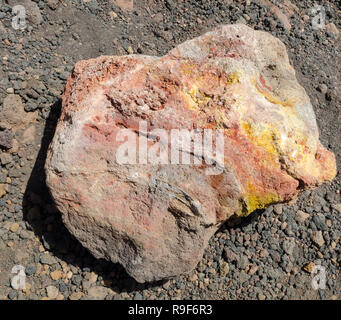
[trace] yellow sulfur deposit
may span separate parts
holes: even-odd
[[[239,72],[235,71],[229,75],[227,81],[227,85],[232,85],[238,82],[239,82]]]
[[[276,143],[277,140],[278,142],[278,137],[280,136],[278,130],[268,125],[262,124],[262,127],[260,128],[253,126],[249,123],[242,120],[241,125],[241,126],[243,130],[247,135],[250,140],[256,145],[263,147],[271,154],[276,154],[277,152],[276,147],[275,149]]]
[[[267,205],[275,203],[281,201],[280,197],[277,195],[269,192],[265,192],[265,193],[258,190],[257,189],[251,182],[249,182],[247,188],[246,192],[242,200],[242,210],[241,214],[242,216],[246,216],[250,214],[252,212],[258,209],[262,209],[266,207]]]

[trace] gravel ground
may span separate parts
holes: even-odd
[[[13,29],[11,25],[13,1],[0,1],[0,59],[0,116],[6,118],[5,110],[9,110],[15,101],[21,100],[25,109],[25,115],[17,114],[17,122],[6,128],[0,128],[0,143],[5,148],[10,142],[15,128],[28,112],[31,120],[15,132],[13,147],[10,152],[0,151],[0,299],[60,299],[115,299],[260,299],[341,299],[340,248],[341,222],[341,174],[330,184],[313,191],[305,191],[294,204],[275,205],[239,221],[232,221],[223,227],[212,239],[201,262],[193,272],[169,281],[150,284],[139,284],[127,275],[121,266],[94,259],[68,232],[63,225],[46,188],[43,168],[48,145],[51,140],[60,110],[60,97],[68,75],[76,61],[102,55],[117,55],[137,53],[152,55],[162,55],[176,45],[212,29],[219,24],[244,23],[256,29],[269,31],[285,43],[299,80],[311,98],[318,120],[322,143],[336,154],[339,169],[341,158],[341,129],[340,38],[337,34],[337,29],[341,30],[341,7],[338,1],[324,1],[327,28],[314,30],[310,22],[315,15],[310,11],[319,1],[290,1],[147,0],[135,1],[134,10],[128,12],[108,1],[97,0],[77,1],[58,0],[34,1],[38,6],[32,6],[31,0],[25,0],[24,4],[33,8],[28,17],[27,27],[22,31]],[[26,290],[15,290],[11,285],[11,268],[16,265],[25,266]],[[326,271],[326,289],[312,290],[313,265],[322,265]],[[285,14],[278,16],[275,5]]]

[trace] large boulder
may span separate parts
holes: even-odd
[[[305,91],[297,82],[294,69],[290,65],[284,44],[268,33],[253,30],[244,25],[226,25],[180,45],[161,58],[141,55],[114,57],[102,57],[78,62],[68,80],[63,97],[63,107],[54,138],[49,149],[46,166],[47,184],[69,231],[96,257],[121,263],[130,275],[140,282],[153,281],[178,275],[192,270],[201,258],[210,238],[223,222],[232,217],[243,216],[274,203],[286,202],[294,198],[305,188],[312,188],[333,179],[336,174],[335,156],[321,145],[313,108]],[[176,129],[188,129],[194,137],[203,136],[202,128],[218,132],[212,142],[216,152],[204,157],[192,150],[192,145],[184,143],[181,151],[197,160],[177,165],[169,161],[172,147],[161,136],[161,131],[153,129],[163,129],[167,132]],[[149,159],[136,151],[136,142],[142,137],[147,137]],[[131,135],[122,141],[122,132],[130,131]],[[121,159],[127,153],[130,157],[126,162]],[[223,158],[217,156],[223,150]],[[123,145],[127,152],[122,154]],[[129,161],[136,158],[136,163]]]

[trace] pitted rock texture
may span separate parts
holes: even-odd
[[[297,81],[283,43],[268,33],[253,30],[244,25],[228,25],[181,44],[162,58],[138,55],[115,57],[102,57],[78,62],[68,80],[63,97],[63,108],[54,139],[50,147],[46,164],[47,184],[69,230],[96,257],[121,263],[130,275],[140,282],[160,280],[191,271],[200,260],[210,238],[223,222],[234,216],[243,216],[274,203],[285,202],[295,198],[304,188],[312,188],[333,179],[336,174],[335,156],[321,145],[314,113],[307,94]],[[122,128],[134,129],[137,138],[141,119],[147,122],[149,131],[155,129],[222,129],[224,133],[224,166],[222,174],[206,175],[206,165],[137,164],[120,165],[114,156],[121,143],[116,138]]]

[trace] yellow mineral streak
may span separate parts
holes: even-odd
[[[225,129],[229,122],[229,120],[228,116],[225,111],[220,108],[215,108],[214,113],[216,125],[217,130],[218,129]]]
[[[295,97],[290,99],[285,101],[281,101],[279,98],[274,96],[269,92],[261,88],[256,79],[257,78],[253,78],[252,81],[257,90],[261,95],[271,103],[280,105],[284,107],[292,107],[295,105],[296,101]]]
[[[236,71],[235,71],[229,75],[227,79],[227,85],[232,85],[238,83],[240,78],[240,72]]]
[[[321,174],[319,166],[316,165],[316,161],[313,153],[306,147],[307,143],[306,138],[301,132],[295,132],[295,135],[289,139],[286,135],[281,134],[279,130],[265,123],[255,124],[241,120],[241,128],[251,142],[256,146],[262,147],[269,154],[269,158],[259,159],[265,164],[279,166],[279,159],[284,157],[294,163],[296,167],[308,173],[312,176],[318,178]]]
[[[266,207],[267,205],[279,202],[281,199],[278,195],[273,193],[260,191],[250,182],[249,182],[244,196],[242,200],[242,205],[241,216],[246,216],[258,209],[262,209]]]
[[[312,177],[318,181],[323,180],[332,180],[336,174],[335,171],[336,171],[333,159],[325,159],[325,166],[331,168],[327,175],[325,170],[316,159],[314,150],[308,147],[307,137],[303,132],[295,131],[290,138],[285,135],[275,128],[267,124],[262,123],[255,124],[241,120],[241,128],[246,135],[254,145],[264,148],[269,153],[269,158],[263,158],[258,161],[268,166],[276,166],[280,165],[279,159],[285,159],[291,161],[292,165],[290,171],[296,177],[296,173],[303,172],[307,175]],[[248,207],[253,208],[258,208],[259,196],[250,193],[252,194],[247,196],[248,202]],[[265,195],[263,198],[262,203],[272,199],[272,195]]]
[[[188,108],[192,110],[200,111],[198,107],[207,105],[212,98],[205,94],[205,83],[206,80],[201,76],[199,76],[198,72],[193,68],[195,67],[188,63],[181,65],[181,70],[184,75],[193,77],[194,81],[195,81],[193,85],[187,90],[186,89],[184,93]],[[235,71],[227,76],[226,86],[226,90],[229,91],[229,87],[234,84],[239,83],[240,75],[240,71]],[[218,107],[217,109],[216,116],[224,119],[220,121],[225,121],[225,115],[223,111],[220,112]]]
[[[199,88],[197,84],[194,84],[189,90],[185,92],[185,97],[189,109],[194,110],[200,111],[199,105],[205,105],[212,99],[206,95],[203,91],[203,90]]]
[[[263,147],[267,152],[273,155],[277,155],[278,151],[278,143],[280,139],[280,134],[278,130],[266,124],[262,124],[257,126],[253,125],[249,122],[241,121],[241,127],[253,144]]]
[[[187,76],[193,76],[194,73],[197,73],[197,67],[192,64],[187,62],[188,63],[183,63],[180,67],[180,69],[181,73],[185,74]]]
[[[190,95],[194,101],[198,104],[204,104],[208,103],[211,99],[210,97],[206,95],[204,91],[196,85],[194,85],[189,92]]]

